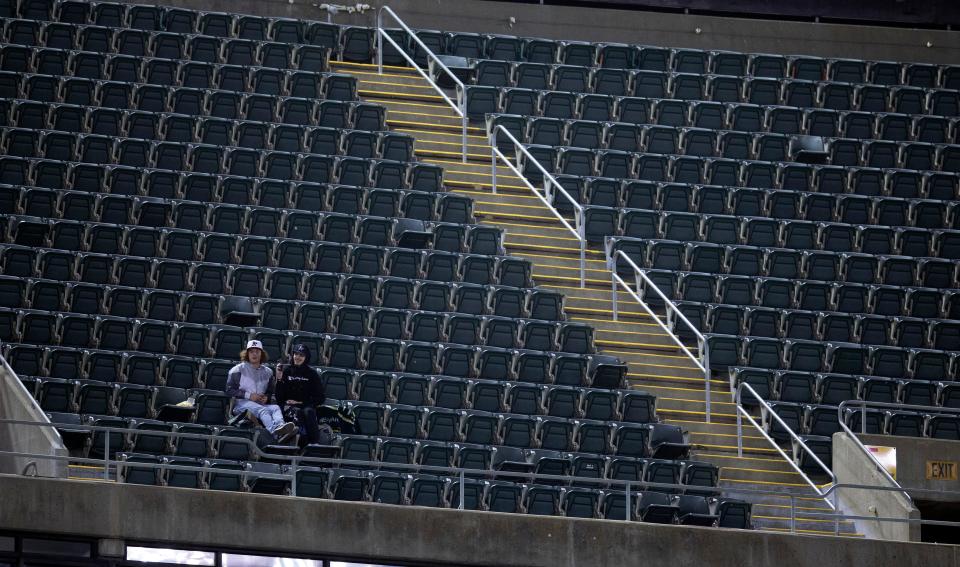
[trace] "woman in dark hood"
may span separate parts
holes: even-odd
[[[276,386],[276,400],[283,408],[284,414],[293,418],[306,432],[309,443],[318,443],[319,435],[316,407],[324,402],[325,398],[324,389],[319,375],[310,365],[311,354],[309,348],[302,344],[295,344],[291,350],[292,364],[284,365]]]

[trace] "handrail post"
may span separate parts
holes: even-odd
[[[377,29],[376,38],[376,52],[377,72],[378,76],[383,74],[383,40],[382,36],[385,32],[382,26],[382,8],[377,11],[376,24]]]
[[[796,502],[795,495],[791,494],[790,497],[790,517],[791,533],[796,533],[796,510],[795,506]]]
[[[458,86],[457,88],[459,97],[459,101],[462,115],[462,163],[467,163],[467,141],[468,121],[466,97],[466,91],[465,87],[462,88]]]
[[[585,215],[582,208],[578,208],[574,210],[579,223],[578,232],[579,230],[580,257],[580,288],[585,289],[585,251],[586,247],[585,228]]]
[[[866,420],[867,416],[866,411],[867,411],[866,402],[860,404],[861,406],[861,434],[867,434],[866,427]]]
[[[497,130],[495,127],[491,135],[491,179],[492,193],[497,195],[497,159],[496,155],[497,139]]]
[[[743,407],[741,403],[742,398],[741,389],[738,387],[735,392],[736,410],[737,443],[738,458],[743,456],[743,439],[742,416]]]
[[[631,521],[631,508],[630,487],[631,489],[629,480],[626,485],[625,496],[625,521]]]
[[[618,322],[618,295],[617,288],[614,271],[616,270],[616,262],[614,259],[613,265],[608,267],[611,271],[611,288],[612,302],[613,320]]]
[[[299,461],[299,457],[294,457],[292,461],[291,469],[290,470],[292,478],[291,479],[291,496],[297,496],[297,466]]]
[[[460,475],[459,504],[458,509],[463,510],[465,509],[465,478],[464,469],[460,469]]]
[[[109,458],[109,451],[110,439],[111,431],[107,431],[104,437],[104,480],[109,480],[109,467],[110,463]]]
[[[711,423],[711,372],[710,365],[708,341],[704,340],[700,350],[701,358],[703,362],[705,379],[705,418],[707,423]]]

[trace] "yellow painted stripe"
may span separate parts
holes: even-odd
[[[809,487],[809,485],[805,483],[787,483],[771,481],[751,480],[725,478],[721,475],[721,481],[743,484],[758,484],[770,486],[799,487]]]
[[[462,138],[461,134],[438,132],[431,130],[409,129],[395,129],[396,132],[415,134],[421,134],[426,136],[445,137],[449,137],[454,139],[461,140]],[[458,117],[452,117],[433,114],[425,114],[421,112],[412,112],[393,110],[389,110],[388,113],[414,114],[424,116],[433,116],[458,119]],[[487,136],[481,136],[468,134],[467,139],[472,138],[476,139],[487,140]],[[441,142],[430,140],[420,140],[418,137],[418,141],[433,143],[451,143],[449,142]],[[476,146],[477,147],[483,147],[490,148],[490,145]]]
[[[436,144],[440,145],[449,146],[462,147],[462,139],[458,142],[449,142],[429,140],[419,140],[417,141],[423,144]],[[488,149],[491,147],[487,145],[475,144],[470,144],[468,141],[467,148],[483,148]],[[483,157],[485,154],[468,154],[468,156],[474,156]]]
[[[688,415],[701,415],[705,416],[705,412],[700,411],[688,410],[673,409],[657,407],[657,413],[668,413],[672,414],[677,413]],[[733,417],[733,414],[728,414],[716,412],[712,412],[711,415],[713,417]]]
[[[459,129],[462,127],[459,125],[451,125],[433,124],[414,121],[398,120],[392,120],[389,122],[396,124],[426,125],[433,127],[440,128],[454,128]],[[468,127],[468,132],[470,129]]]
[[[433,150],[429,149],[416,149],[413,154],[422,155],[442,155],[461,156],[464,154],[458,150],[457,152],[440,150],[436,149]],[[482,154],[476,154],[467,152],[467,157],[482,157]]]
[[[730,446],[710,444],[696,443],[697,446],[713,448],[714,449],[736,449],[736,446]],[[745,446],[744,451],[756,452],[773,453],[777,452],[773,449],[755,448],[746,448]]]
[[[826,523],[835,524],[837,520],[831,519],[825,519],[809,517],[801,515],[798,515],[796,519],[800,521],[815,523]],[[757,515],[754,513],[753,518],[773,520],[784,520],[789,521],[790,517]],[[848,525],[853,524],[853,520],[840,520],[839,524],[846,524]]]
[[[753,472],[763,474],[776,474],[785,475],[800,476],[796,471],[779,471],[767,469],[762,469],[746,468],[725,466],[721,469],[724,471],[732,471]]]
[[[378,68],[377,64],[371,63],[352,62],[339,60],[330,61],[331,66],[345,66],[365,68]],[[407,70],[411,72],[415,72],[414,67],[388,65],[384,64],[383,68],[397,69],[400,70]]]
[[[583,317],[575,319],[579,322],[596,323],[612,323],[617,325],[634,326],[656,327],[656,323],[648,323],[636,321],[613,321],[610,319],[602,319],[582,318]],[[597,331],[601,331],[601,329],[597,329]]]
[[[764,531],[789,532],[793,533],[815,535],[828,535],[832,536],[837,535],[832,531],[810,530],[798,529],[793,532],[788,528],[767,527],[759,530]],[[840,533],[839,537],[850,537],[863,538],[865,534],[859,533]]]
[[[393,99],[371,99],[366,99],[366,102],[388,104],[392,106],[410,106],[436,108],[450,109],[449,105],[443,104],[407,102],[409,101],[401,101]],[[456,118],[459,120],[459,116],[452,114]]]
[[[665,344],[639,343],[602,339],[596,339],[595,343],[599,344],[628,347],[632,347],[641,348],[648,347],[667,350],[676,350],[680,348],[679,346],[671,344]],[[662,336],[669,336],[667,335],[659,335]]]
[[[745,460],[771,462],[786,463],[782,458],[777,459],[762,457],[750,457],[734,455],[714,453],[698,453],[696,458],[702,458],[704,457],[720,459]]]
[[[443,97],[437,95],[419,94],[405,93],[382,91],[374,91],[363,89],[358,89],[358,94],[363,95],[377,95],[391,97],[389,96],[407,97],[415,99],[422,99],[443,100]]]
[[[492,187],[492,183],[475,181],[452,179],[448,178],[444,180],[444,185],[455,185],[453,184],[461,185],[485,187]],[[498,183],[498,188],[528,189],[526,186],[506,185]],[[426,160],[421,160],[425,163],[432,163]]]
[[[659,401],[671,401],[680,402],[691,403],[706,404],[705,400],[701,400],[680,398],[674,398],[661,396],[657,396]],[[730,402],[725,402],[721,401],[711,400],[711,405],[724,405],[733,406],[737,404]],[[712,413],[715,415],[722,415],[720,414]]]
[[[766,504],[754,503],[752,505],[753,509],[760,508],[764,508],[785,509],[789,510],[791,507],[788,505]],[[792,509],[797,510],[802,510],[806,511],[817,512],[830,511],[831,509],[827,506],[821,508],[811,507],[797,506]]]
[[[639,324],[659,327],[654,323],[644,323],[625,321],[623,317],[651,317],[645,312],[618,311],[619,318],[618,321],[607,320],[619,324]],[[602,309],[585,307],[571,306],[567,305],[565,309],[568,313],[581,312],[586,312],[602,314],[609,314],[613,311],[609,309]],[[582,317],[575,317],[573,320],[584,322],[592,320]]]

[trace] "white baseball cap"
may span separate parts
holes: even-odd
[[[247,342],[246,349],[255,348],[262,350],[263,350],[263,347],[261,341],[257,340],[250,340]]]

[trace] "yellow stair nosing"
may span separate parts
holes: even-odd
[[[367,63],[336,60],[331,60],[330,62],[331,66],[349,66],[377,68],[379,66],[375,63]],[[403,66],[399,66],[383,64],[382,67],[384,68],[408,70],[412,73],[416,73],[416,71],[413,67]]]
[[[442,96],[436,95],[405,93],[388,91],[375,91],[358,88],[357,95],[376,95],[390,97],[403,97],[410,98],[415,100],[420,99],[444,100]]]

